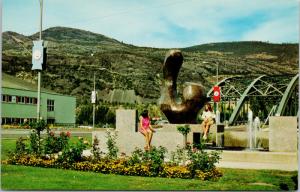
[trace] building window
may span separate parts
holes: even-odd
[[[37,98],[31,97],[19,96],[3,95],[2,96],[2,102],[14,103],[29,104],[37,104]],[[54,106],[54,103],[53,104]]]
[[[16,103],[16,96],[12,96],[12,101],[10,102],[15,103]]]
[[[6,102],[6,95],[2,95],[2,102]]]
[[[54,124],[55,123],[55,119],[51,118],[48,118],[47,121],[48,124]]]
[[[29,102],[29,97],[25,97],[25,103],[28,104]]]
[[[17,96],[7,95],[2,95],[2,102],[15,103],[16,103]]]
[[[6,102],[12,102],[12,96],[11,95],[7,95],[7,99]]]
[[[54,111],[54,100],[47,100],[47,111]]]
[[[19,97],[19,101],[17,102],[21,103],[25,103],[25,97],[21,96]]]
[[[10,118],[5,118],[5,124],[11,124],[12,123],[12,119]]]

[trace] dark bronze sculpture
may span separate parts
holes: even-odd
[[[170,50],[166,55],[163,66],[163,76],[164,80],[161,89],[161,96],[158,103],[162,111],[168,119],[170,123],[179,123],[177,124],[186,123],[196,123],[197,113],[204,105],[207,101],[206,95],[202,86],[198,84],[192,83],[187,83],[183,91],[183,98],[181,102],[179,97],[178,99],[177,92],[177,79],[179,71],[182,65],[183,59],[182,54],[180,50]]]

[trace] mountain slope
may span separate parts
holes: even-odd
[[[162,64],[166,53],[168,49],[163,49],[140,47],[129,45],[99,34],[77,29],[61,27],[54,27],[43,31],[43,39],[48,41],[48,65],[47,70],[43,72],[42,78],[42,82],[45,87],[59,93],[77,96],[79,104],[89,101],[91,91],[93,87],[93,75],[96,74],[96,88],[99,90],[111,90],[115,88],[122,89],[134,89],[138,96],[156,101],[159,96],[160,79],[162,76]],[[216,73],[216,64],[219,64],[219,72],[220,76],[259,74],[277,75],[284,74],[294,74],[298,72],[298,44],[273,44],[261,42],[230,42],[226,43],[219,43],[199,45],[182,49],[184,61],[178,80],[179,91],[183,83],[187,81],[201,83],[208,89],[215,80],[214,76]],[[38,34],[26,36],[11,32],[3,32],[3,72],[16,76],[23,79],[32,80],[36,78],[36,73],[31,71],[31,56],[32,40],[38,39]]]

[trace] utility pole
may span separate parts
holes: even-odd
[[[38,74],[38,89],[37,104],[37,119],[39,122],[40,118],[40,106],[41,100],[40,102],[41,98],[41,72],[39,69]],[[39,39],[41,42],[42,38],[42,23],[43,7],[43,0],[39,0],[40,4],[40,30]]]
[[[218,103],[220,102],[217,102],[216,105],[216,123],[217,125],[220,124],[220,116],[219,107]],[[219,63],[217,60],[217,64],[216,62],[217,65],[216,76],[216,85],[218,85],[218,73]]]
[[[219,62],[217,62],[217,66],[216,77],[216,82],[217,80],[216,85],[218,82],[218,74]]]
[[[93,130],[95,127],[95,102],[93,102]],[[94,74],[94,95],[96,98],[95,84],[95,71]]]

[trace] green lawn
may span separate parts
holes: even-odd
[[[16,139],[12,138],[2,138],[1,143],[1,159],[4,160],[2,159],[7,159],[7,156],[9,152],[10,151],[14,150],[16,145]]]
[[[192,179],[173,179],[161,178],[139,177],[133,176],[107,175],[98,173],[56,169],[31,167],[12,165],[2,165],[2,181],[1,188],[5,190],[280,190],[280,185],[287,185],[291,191],[294,189],[294,184],[291,179],[292,176],[297,172],[270,171],[268,170],[262,171],[230,169],[221,169],[224,171],[224,175],[220,180],[215,182],[211,181],[203,181]]]

